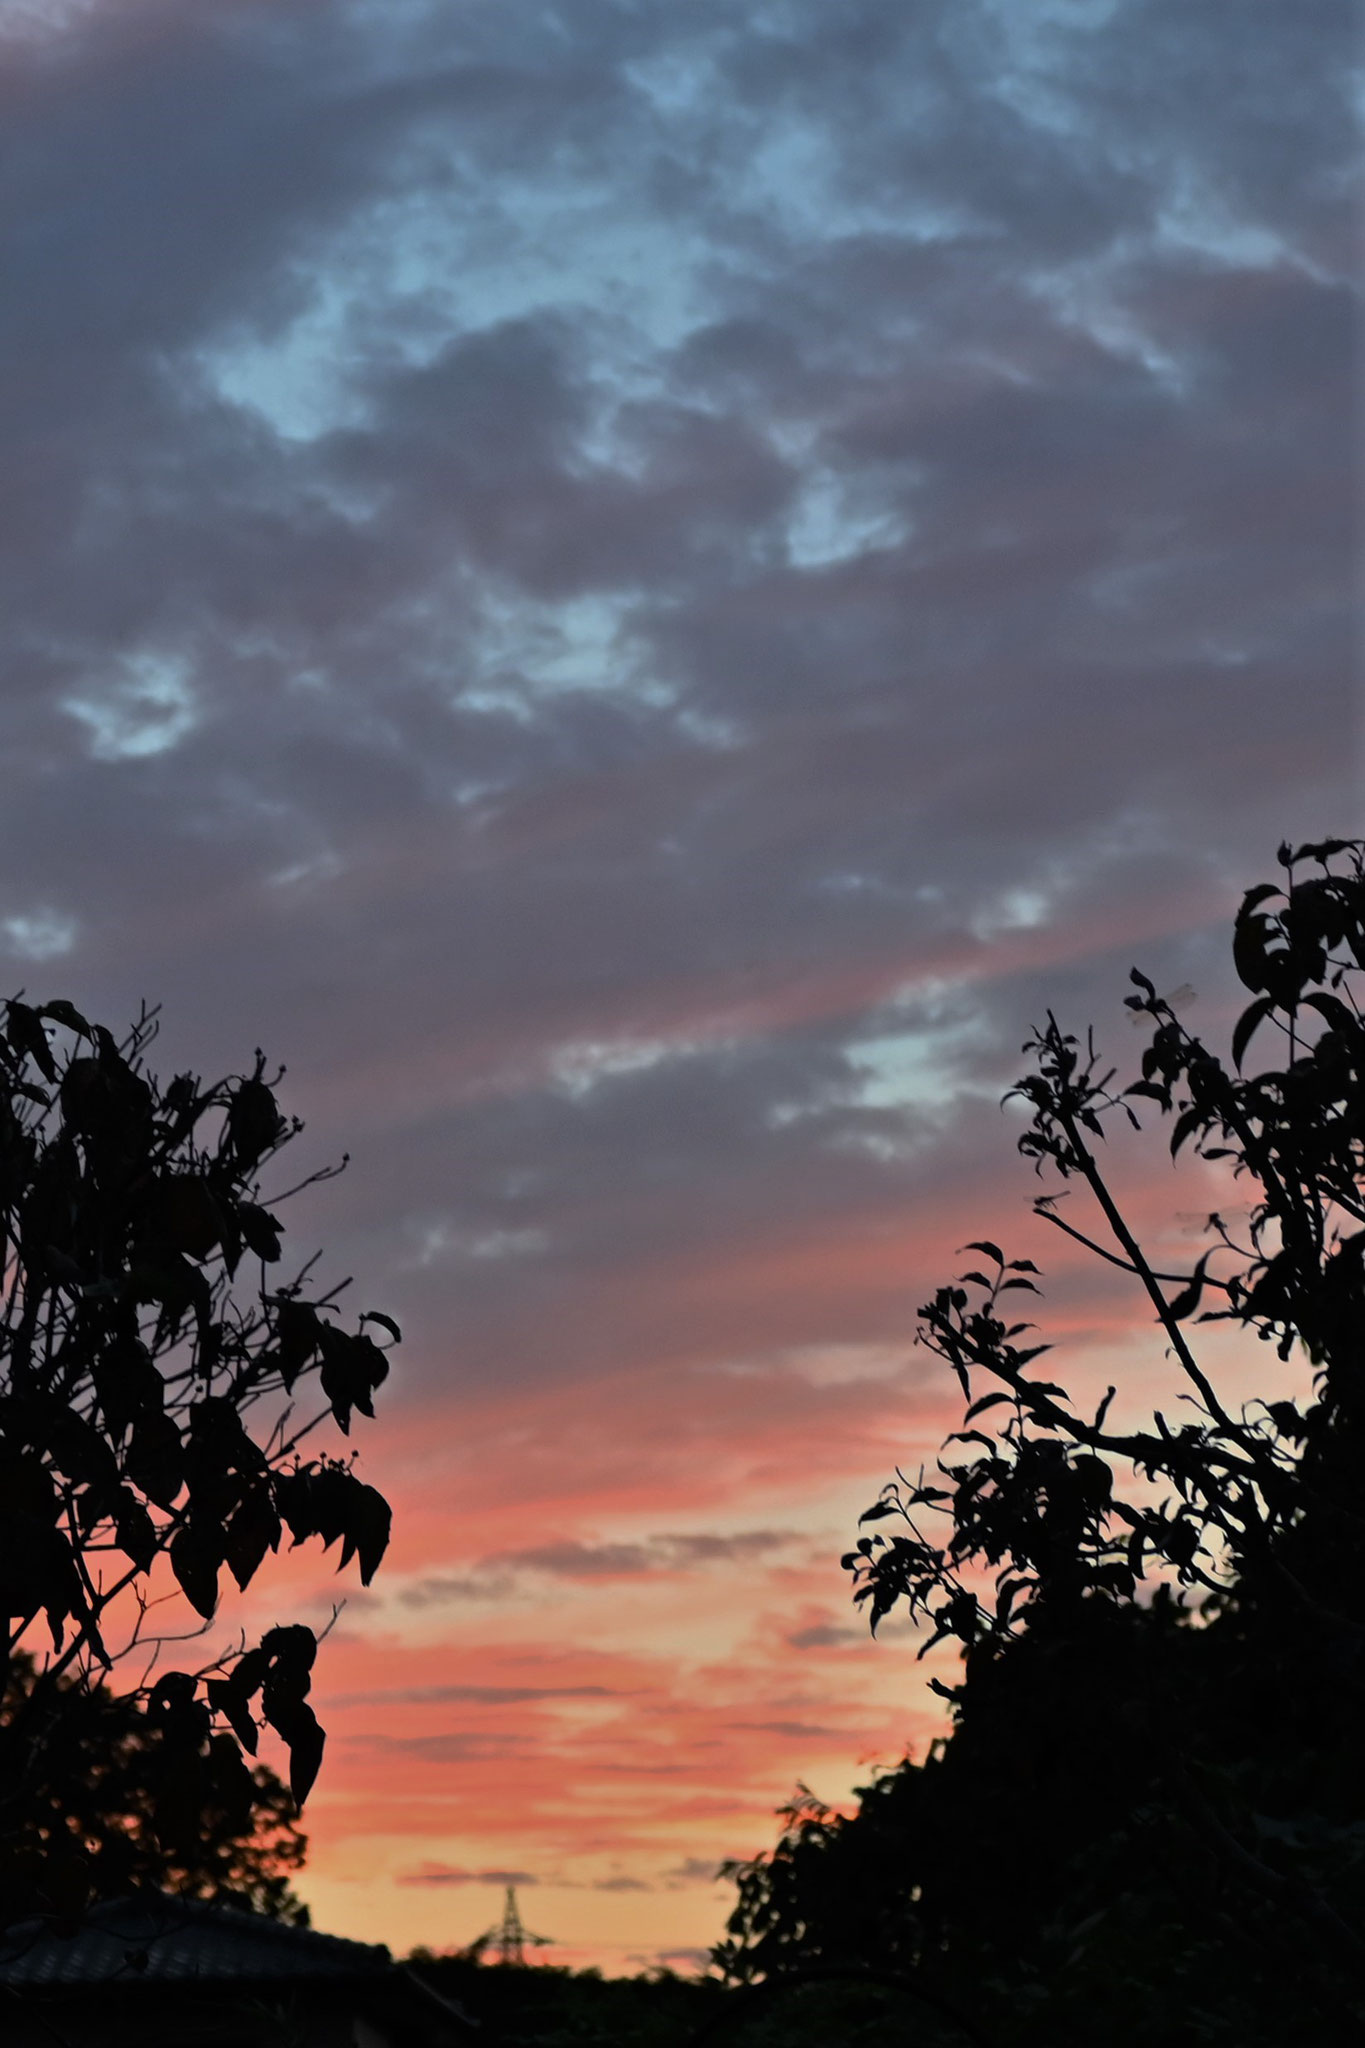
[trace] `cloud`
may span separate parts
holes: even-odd
[[[476,1602],[495,1601],[505,1598],[511,1586],[506,1574],[500,1578],[477,1578],[445,1574],[428,1576],[405,1585],[397,1596],[404,1606],[419,1609],[469,1601]]]
[[[648,1573],[685,1571],[713,1564],[734,1564],[786,1549],[803,1540],[801,1532],[758,1529],[731,1533],[701,1532],[655,1536],[638,1543],[589,1543],[577,1540],[500,1554],[488,1560],[491,1567],[534,1572],[573,1579],[628,1577]]]
[[[539,1686],[445,1684],[432,1686],[389,1689],[336,1696],[334,1704],[342,1708],[382,1705],[433,1705],[460,1704],[501,1706],[559,1699],[610,1698],[619,1696],[614,1688],[597,1685]]]
[[[631,1542],[593,1542],[578,1538],[491,1554],[465,1573],[429,1575],[403,1586],[397,1596],[402,1605],[416,1609],[508,1598],[524,1578],[549,1577],[584,1583],[654,1575],[687,1573],[707,1567],[733,1565],[779,1553],[805,1541],[801,1531],[761,1529],[729,1533],[705,1531],[654,1536]]]
[[[687,1857],[664,1873],[666,1879],[683,1884],[711,1884],[718,1880],[718,1864],[704,1857]]]
[[[395,1881],[401,1885],[429,1887],[463,1887],[469,1885],[531,1887],[539,1881],[534,1873],[515,1869],[487,1869],[471,1870],[434,1863],[426,1863],[397,1875]]]
[[[867,1631],[832,1623],[816,1623],[790,1632],[786,1638],[788,1645],[797,1650],[841,1648],[854,1645],[864,1645]]]
[[[841,1739],[842,1731],[836,1728],[788,1719],[737,1722],[735,1726],[745,1732],[778,1737],[790,1741],[810,1742],[816,1744]]]
[[[78,928],[74,920],[58,912],[44,908],[0,918],[0,931],[3,935],[6,951],[13,957],[41,964],[70,952],[76,940]]]
[[[373,1732],[351,1738],[358,1746],[393,1756],[407,1756],[426,1764],[445,1766],[463,1766],[470,1763],[482,1765],[510,1765],[525,1751],[525,1736],[518,1732],[493,1733],[489,1732],[443,1731],[401,1736],[383,1732]]]

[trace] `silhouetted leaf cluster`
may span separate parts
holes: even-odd
[[[12,1883],[19,1877],[29,1897],[44,1913],[74,1921],[87,1904],[158,1888],[306,1923],[308,1913],[289,1887],[307,1852],[290,1792],[265,1764],[245,1765],[238,1743],[215,1732],[203,1711],[183,1744],[165,1744],[158,1714],[144,1712],[137,1699],[101,1685],[38,1674],[32,1657],[16,1654],[0,1708],[0,1766],[8,1781],[25,1774],[28,1759],[13,1752],[35,1719],[49,1731],[44,1753],[59,1766],[59,1775],[29,1773],[21,1813],[11,1815],[6,1854]],[[185,1708],[173,1689],[166,1707]]]
[[[76,1695],[100,1696],[100,1680],[120,1658],[160,1642],[147,1617],[177,1589],[203,1630],[217,1613],[224,1575],[243,1590],[282,1541],[320,1540],[369,1582],[389,1541],[389,1506],[344,1460],[303,1454],[307,1437],[328,1416],[347,1434],[355,1412],[369,1417],[388,1362],[365,1323],[397,1340],[396,1325],[372,1313],[348,1330],[336,1317],[336,1290],[309,1298],[312,1261],[288,1282],[273,1278],[282,1256],[281,1194],[267,1196],[261,1182],[300,1127],[282,1114],[260,1053],[248,1072],[209,1085],[185,1072],[162,1087],[145,1065],[156,1017],[145,1012],[122,1042],[62,1000],[35,1007],[17,998],[3,1005],[0,1048],[0,1580],[9,1664],[47,1632],[38,1681],[11,1696],[0,1797],[0,1917],[12,1918],[43,1904],[31,1874],[34,1815],[64,1782],[77,1800],[81,1755],[69,1747]],[[136,1696],[160,1770],[144,1816],[172,1869],[189,1870],[205,1813],[227,1800],[240,1821],[263,1782],[244,1765],[264,1723],[287,1745],[291,1794],[301,1807],[318,1772],[325,1738],[308,1699],[316,1639],[307,1627],[273,1628],[258,1645],[196,1673],[154,1666]],[[80,1874],[75,1864],[62,1896],[75,1898]],[[298,1404],[315,1382],[323,1403]]]
[[[728,1996],[715,1978],[695,1979],[661,1969],[632,1977],[605,1978],[595,1969],[576,1971],[542,1963],[520,1967],[482,1963],[468,1954],[440,1955],[419,1948],[407,1960],[416,1973],[475,2020],[483,2037],[505,2048],[691,2048]]]
[[[952,1703],[952,1730],[924,1759],[878,1777],[846,1818],[803,1798],[788,1811],[776,1851],[735,1868],[740,1899],[718,1959],[737,1981],[758,1981],[818,1961],[905,1969],[1001,2042],[1329,2042],[1355,2037],[1365,2013],[1365,1321],[1365,845],[1337,840],[1281,849],[1282,881],[1248,892],[1234,926],[1234,965],[1252,1000],[1235,1027],[1229,1063],[1190,1033],[1150,980],[1135,971],[1129,1006],[1151,1029],[1138,1078],[1128,1086],[1051,1016],[1026,1048],[1035,1065],[1014,1091],[1032,1111],[1020,1150],[1063,1184],[1037,1198],[1037,1214],[1131,1279],[1186,1387],[1179,1411],[1137,1429],[1110,1422],[1115,1389],[1089,1414],[1038,1367],[1048,1348],[1016,1306],[1038,1290],[1036,1268],[981,1240],[975,1265],[923,1307],[921,1338],[957,1375],[967,1412],[930,1475],[897,1476],[862,1520],[875,1526],[844,1559],[873,1627],[899,1609],[920,1628],[923,1651],[948,1641],[961,1653],[959,1683],[930,1682]],[[1139,1109],[1168,1123],[1170,1154],[1193,1153],[1226,1174],[1250,1207],[1236,1227],[1214,1213],[1195,1263],[1175,1272],[1153,1263],[1127,1220],[1099,1161],[1112,1118],[1137,1126]],[[1241,1403],[1201,1363],[1199,1329],[1221,1324],[1307,1363],[1310,1395]],[[1075,1221],[1065,1193],[1087,1193],[1098,1222]],[[1267,1064],[1242,1070],[1254,1042]]]

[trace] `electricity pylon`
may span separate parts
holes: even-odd
[[[496,1944],[499,1965],[511,1967],[524,1967],[526,1946],[548,1946],[552,1938],[532,1933],[525,1928],[517,1903],[515,1887],[510,1885],[506,1889],[504,1910],[500,1926],[489,1931],[485,1939]]]

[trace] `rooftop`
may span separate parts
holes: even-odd
[[[282,1923],[248,1911],[156,1894],[92,1907],[74,1932],[62,1933],[37,1920],[12,1928],[0,1941],[0,1986],[95,1986],[114,1982],[187,1983],[348,1980],[385,1974],[393,1968],[388,1949]]]

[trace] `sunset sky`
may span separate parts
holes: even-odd
[[[351,1152],[350,1170],[289,1209],[290,1237],[405,1329],[362,1468],[396,1503],[394,1548],[369,1593],[302,1552],[263,1580],[255,1618],[323,1620],[344,1592],[317,1686],[330,1737],[303,1888],[322,1927],[406,1947],[465,1943],[496,1919],[508,1881],[557,1960],[688,1965],[722,1930],[721,1859],[762,1847],[798,1779],[831,1801],[943,1725],[904,1628],[869,1643],[837,1560],[892,1465],[928,1457],[961,1412],[953,1382],[914,1341],[915,1307],[983,1233],[1047,1261],[1060,1373],[1115,1376],[1139,1407],[1163,1371],[1138,1303],[1041,1243],[1003,1094],[1047,1005],[1137,1057],[1121,998],[1138,962],[1216,1037],[1236,1000],[1224,961],[1229,914],[1281,840],[1361,827],[1355,431],[1360,55],[1350,0],[0,0],[0,640],[4,677],[0,985],[125,1020],[143,997],[163,1003],[162,1070],[239,1071],[258,1043],[283,1062],[305,1168]],[[1173,1180],[1160,1140],[1117,1161],[1137,1214],[1176,1237],[1211,1203],[1197,1174]]]

